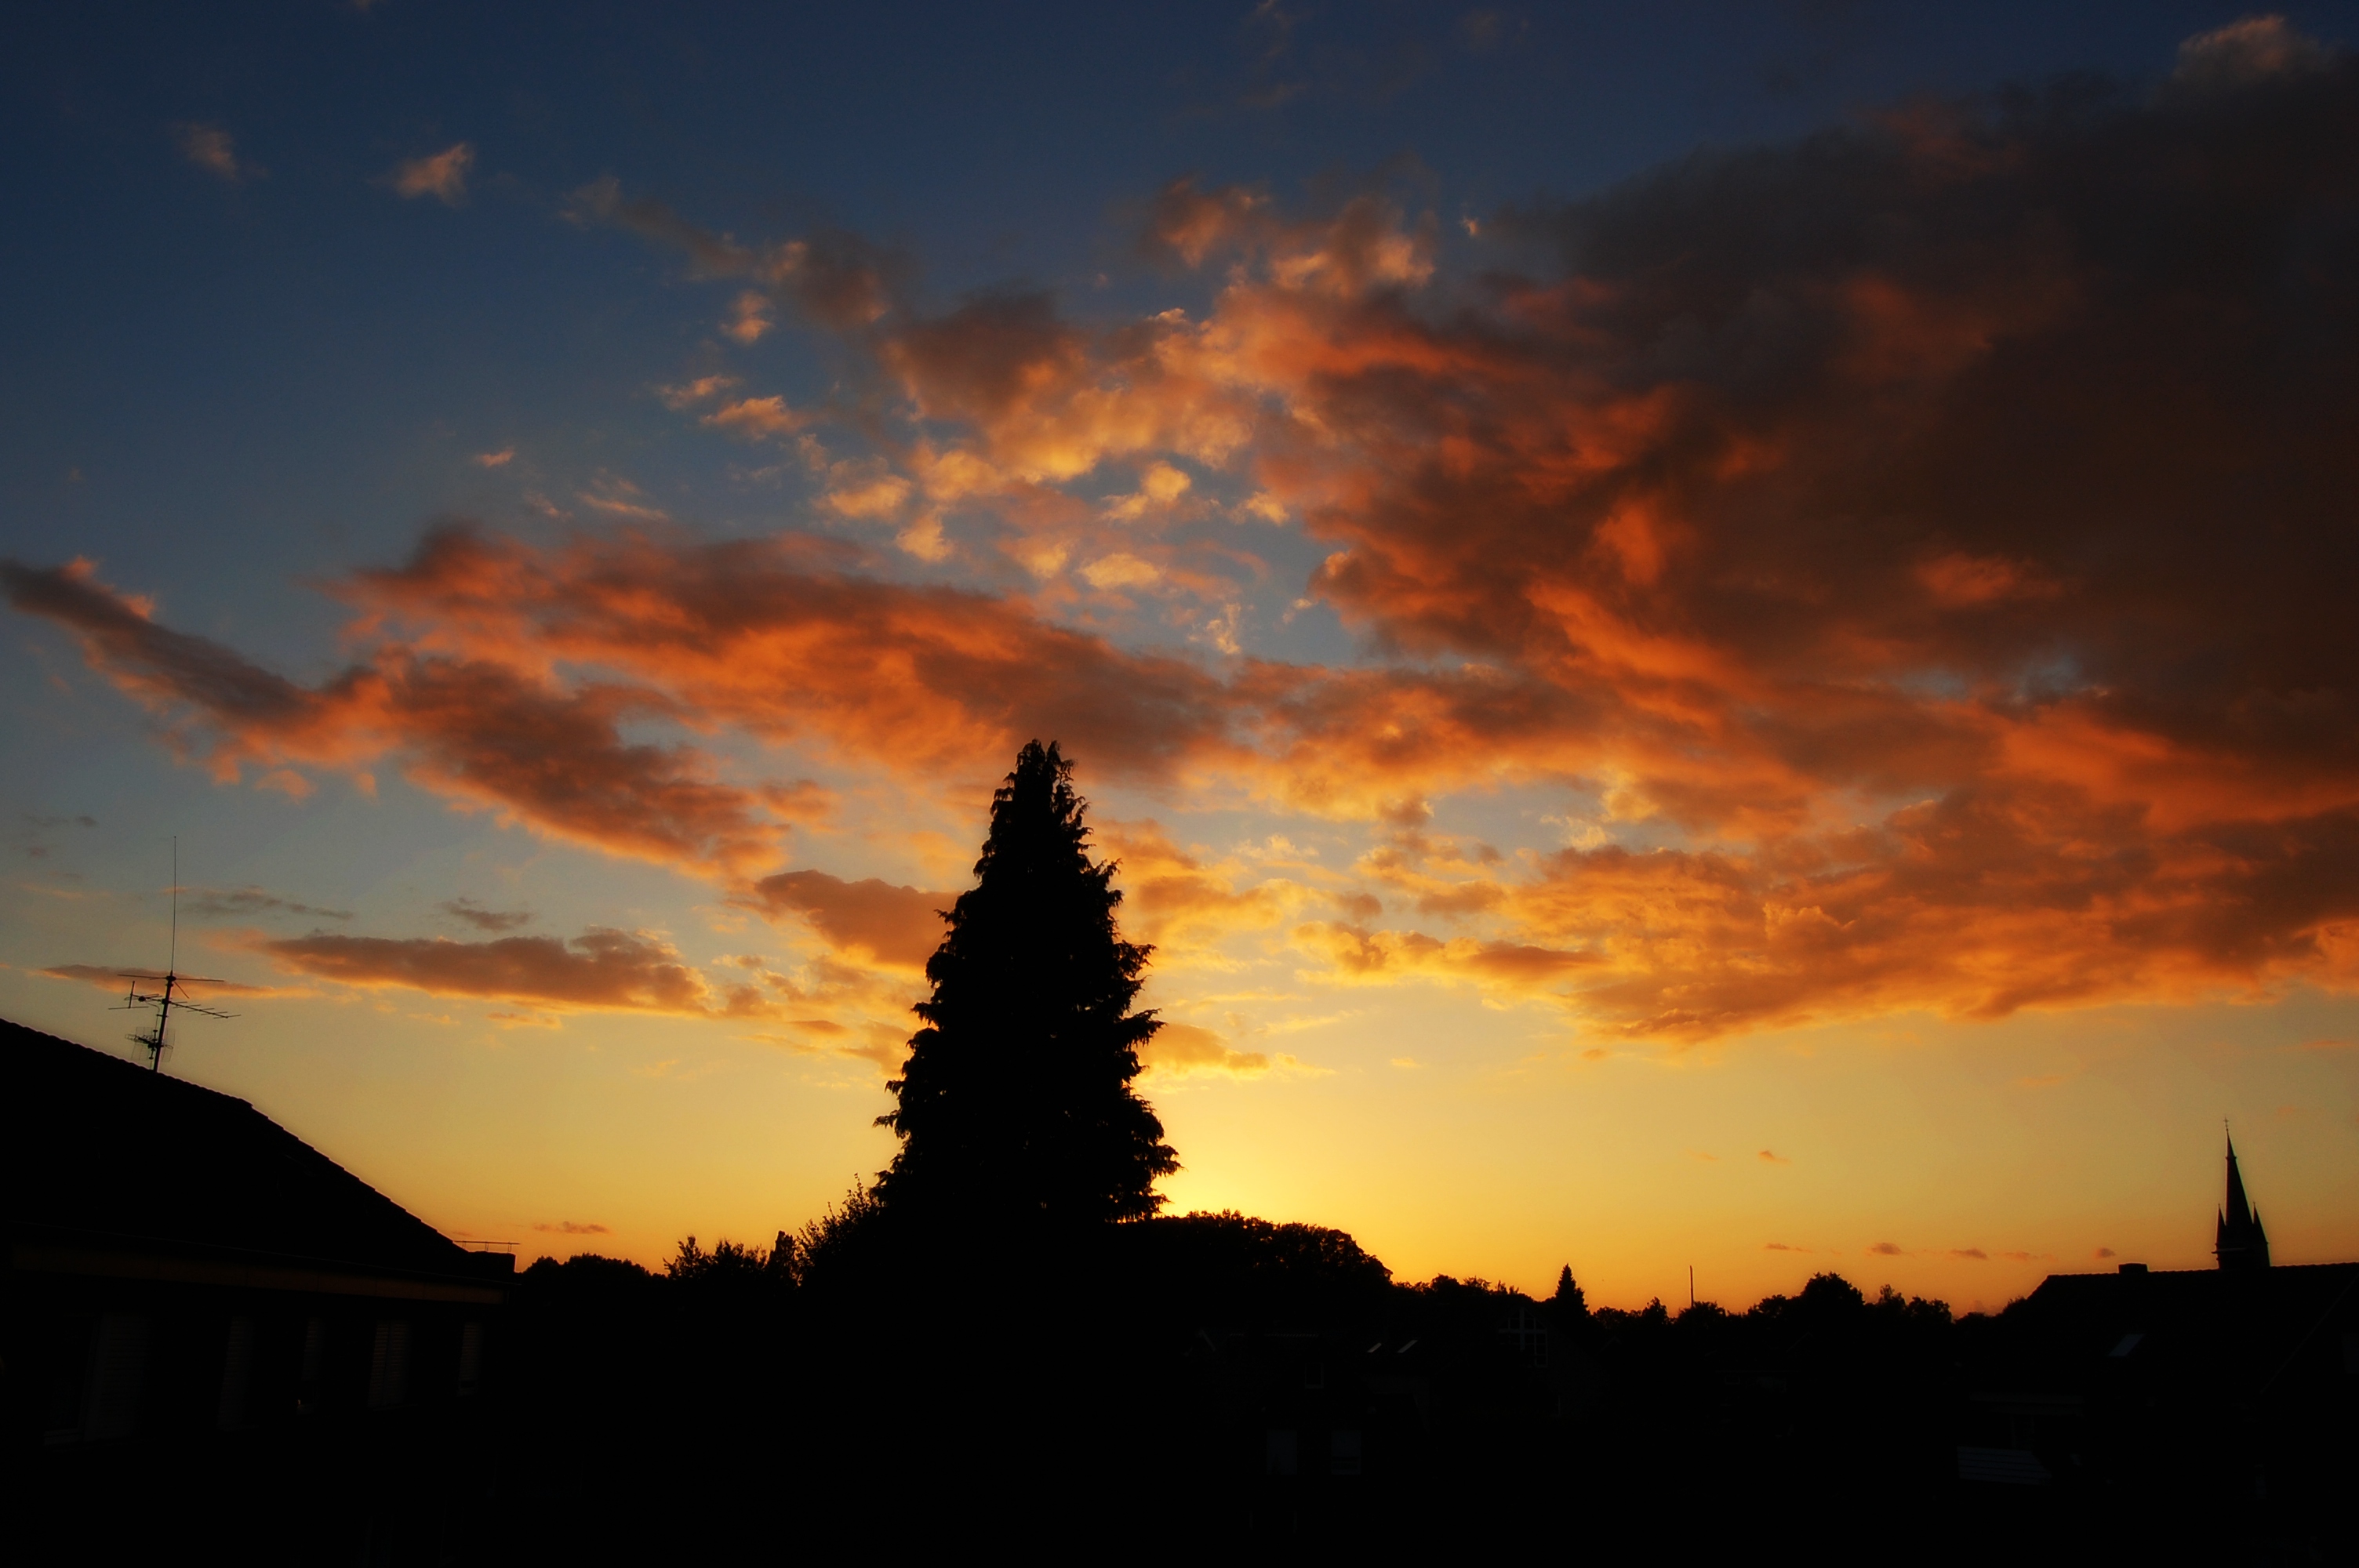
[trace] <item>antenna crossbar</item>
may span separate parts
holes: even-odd
[[[167,971],[159,972],[142,970],[117,971],[130,983],[121,1011],[155,1007],[156,1020],[153,1029],[128,1036],[131,1041],[145,1047],[151,1054],[151,1071],[160,1072],[160,1060],[168,1043],[167,1031],[170,1016],[176,1009],[216,1019],[232,1019],[237,1015],[186,1000],[186,988],[192,984],[227,984],[231,982],[203,977],[183,976],[177,973],[177,898],[178,892],[177,837],[172,840],[171,944]],[[160,989],[147,992],[139,989],[139,981],[161,982]]]

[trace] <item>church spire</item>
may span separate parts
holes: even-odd
[[[2215,1247],[2215,1256],[2219,1269],[2264,1269],[2270,1266],[2267,1236],[2256,1211],[2250,1206],[2242,1179],[2232,1139],[2228,1139],[2226,1157],[2227,1172],[2225,1205],[2220,1213]]]

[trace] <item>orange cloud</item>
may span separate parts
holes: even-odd
[[[931,793],[973,781],[1031,735],[1062,739],[1098,776],[1201,802],[1388,826],[1349,875],[1287,880],[1138,831],[1124,858],[1134,917],[1159,941],[1215,944],[1251,932],[1340,983],[1440,982],[1553,1002],[1612,1033],[1674,1040],[1920,1006],[1952,1015],[2359,982],[2359,632],[2347,610],[2359,344],[2341,211],[2359,160],[2359,68],[2267,18],[2192,39],[2161,93],[1872,121],[1797,146],[1703,156],[1575,204],[1501,213],[1481,225],[1507,271],[1463,281],[1437,273],[1433,219],[1367,196],[1298,218],[1257,190],[1170,185],[1148,206],[1140,250],[1204,281],[1199,301],[1135,319],[1075,320],[1045,293],[987,291],[930,314],[897,287],[896,257],[846,235],[741,241],[599,180],[571,209],[669,247],[757,319],[770,302],[840,336],[863,414],[831,453],[804,427],[823,417],[706,379],[660,395],[723,431],[805,441],[827,525],[904,556],[801,533],[712,543],[683,537],[619,478],[584,498],[614,524],[546,546],[456,528],[431,533],[408,564],[351,579],[353,668],[310,688],[168,626],[83,567],[5,568],[11,600],[72,630],[93,667],[160,713],[186,755],[299,794],[306,769],[396,765],[426,788],[551,834],[692,869],[880,962],[915,939],[854,932],[860,883],[761,882],[784,832],[776,804],[692,745],[628,741],[625,725],[669,723],[821,752],[845,769]],[[1332,608],[1363,652],[1328,667],[1257,657],[1232,582],[1197,566],[1240,519],[1320,555],[1293,606]],[[1505,785],[1547,793],[1566,837],[1494,858],[1408,837],[1431,801]],[[899,581],[908,558],[1007,573],[1020,591]],[[1145,644],[1150,633],[1223,649],[1221,663]],[[1314,896],[1345,918],[1304,924]]]
[[[749,902],[773,914],[793,913],[803,916],[832,947],[859,950],[880,962],[921,968],[943,938],[944,925],[940,914],[954,902],[957,894],[889,884],[876,878],[850,882],[816,870],[777,873],[761,879],[749,888]]]
[[[543,832],[652,860],[734,866],[767,853],[776,835],[756,793],[714,781],[707,760],[692,747],[626,743],[617,728],[624,718],[669,714],[670,706],[655,693],[603,684],[564,688],[513,665],[430,655],[394,644],[316,689],[298,686],[207,640],[173,631],[153,620],[147,605],[107,589],[86,562],[42,571],[0,562],[0,579],[16,607],[64,623],[81,638],[92,665],[169,719],[174,744],[232,780],[246,763],[282,773],[289,762],[353,770],[390,753],[418,783],[461,804],[510,814]]]
[[[1300,890],[1283,881],[1256,880],[1246,868],[1233,862],[1209,865],[1174,844],[1158,822],[1104,823],[1100,840],[1115,864],[1125,925],[1140,937],[1165,946],[1168,959],[1212,946],[1239,932],[1267,931],[1299,903]]]
[[[91,985],[114,993],[127,989],[135,974],[144,981],[148,976],[148,971],[116,968],[84,964],[71,963],[47,967],[38,972],[47,977]],[[191,981],[196,998],[201,1000],[206,996],[262,998],[306,994],[283,989],[223,980]]]
[[[808,422],[806,416],[788,407],[781,396],[742,399],[703,417],[705,423],[750,440],[795,433]],[[695,384],[701,386],[723,378],[708,378]]]
[[[460,142],[435,154],[404,161],[388,177],[396,192],[405,198],[431,196],[453,207],[464,199],[466,180],[476,157],[471,143]]]
[[[734,301],[732,317],[723,327],[723,333],[742,345],[751,346],[776,325],[769,318],[770,302],[765,295],[756,290],[745,290]]]
[[[1166,1021],[1152,1038],[1139,1048],[1141,1065],[1158,1076],[1178,1076],[1203,1074],[1251,1076],[1269,1072],[1273,1063],[1266,1053],[1236,1051],[1215,1032],[1182,1022]]]
[[[758,1015],[766,1010],[754,988],[740,985],[718,1000],[702,977],[667,943],[646,935],[594,928],[567,942],[551,937],[510,936],[477,943],[439,938],[386,938],[324,935],[256,941],[253,946],[289,969],[348,986],[408,988],[440,996],[466,996],[558,1007],[732,1016]]]

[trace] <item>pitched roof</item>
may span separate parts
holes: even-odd
[[[4,1217],[13,1226],[147,1243],[200,1247],[441,1275],[480,1274],[477,1258],[254,1108],[251,1103],[0,1020],[0,1141],[8,1168]]]
[[[2257,1396],[2280,1379],[2298,1357],[2326,1357],[2339,1366],[2341,1335],[2359,1307],[2359,1263],[2285,1266],[2245,1271],[2211,1269],[2130,1273],[2053,1275],[2002,1317],[2013,1357],[2025,1364],[2043,1363],[2051,1378],[2069,1377],[2071,1369],[2109,1367],[2146,1370],[2221,1396]]]

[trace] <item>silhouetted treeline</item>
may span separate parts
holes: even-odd
[[[538,1521],[582,1521],[585,1550],[664,1537],[697,1499],[765,1494],[787,1475],[832,1506],[899,1498],[897,1531],[958,1531],[1021,1510],[1055,1530],[1125,1515],[1208,1540],[1522,1536],[1560,1507],[1627,1506],[1706,1486],[1723,1504],[1777,1494],[1889,1509],[1942,1491],[1954,1325],[1938,1303],[1865,1300],[1832,1275],[1745,1313],[1583,1310],[1575,1292],[1541,1303],[1479,1280],[1401,1284],[1343,1232],[1223,1214],[1147,1220],[1027,1250],[903,1246],[878,1209],[859,1207],[764,1248],[686,1241],[662,1273],[597,1257],[536,1263],[518,1281],[508,1389],[518,1420],[517,1506]],[[760,1532],[759,1519],[714,1516],[701,1530]]]
[[[587,1554],[660,1550],[680,1531],[758,1551],[781,1521],[743,1501],[766,1497],[832,1519],[877,1517],[903,1544],[987,1538],[1086,1544],[1101,1528],[1153,1529],[1174,1544],[1632,1542],[1681,1554],[1806,1528],[1903,1531],[1910,1561],[2147,1541],[2245,1541],[2245,1503],[2149,1487],[1979,1487],[1961,1483],[1958,1454],[1977,1389],[2000,1377],[2024,1312],[1956,1319],[1942,1303],[1862,1291],[1832,1273],[1743,1311],[1589,1308],[1568,1273],[1544,1300],[1476,1279],[1401,1283],[1343,1232],[1220,1213],[1150,1219],[1008,1247],[948,1246],[860,1203],[767,1248],[685,1241],[662,1272],[593,1256],[537,1263],[519,1277],[506,1386],[513,1422],[505,1507]],[[2294,1540],[2332,1531],[2279,1500]]]

